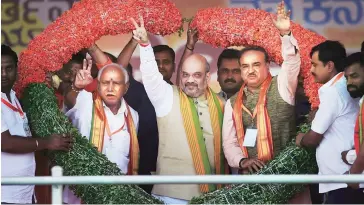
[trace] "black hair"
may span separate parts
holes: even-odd
[[[343,61],[345,60],[346,56],[346,51],[343,45],[338,41],[332,41],[328,40],[324,42],[319,44],[312,48],[311,52],[310,53],[311,59],[313,55],[313,54],[318,51],[318,58],[325,66],[330,60],[334,63],[335,68],[337,72],[341,72],[344,70]]]
[[[17,66],[18,61],[18,57],[15,51],[14,51],[8,46],[4,44],[2,44],[1,47],[1,55],[4,56],[9,56],[13,59],[16,66]]]
[[[110,59],[113,63],[117,63],[117,58],[113,55],[107,52],[104,52],[104,54],[106,54]]]
[[[352,65],[357,63],[360,64],[361,60],[361,52],[358,52],[354,53],[350,55],[343,61],[343,65],[344,69],[345,69]]]
[[[219,55],[217,63],[217,68],[219,69],[221,65],[222,61],[222,60],[227,59],[236,59],[238,60],[240,56],[238,55],[240,54],[238,50],[234,49],[225,49],[225,51],[224,49],[220,55]]]
[[[361,66],[363,66],[364,68],[364,40],[361,45],[361,61],[360,59]]]
[[[82,52],[78,52],[78,53],[73,54],[71,60],[68,62],[73,63],[77,63],[82,65],[83,63],[84,58],[85,60],[85,56]]]
[[[251,51],[258,51],[263,53],[265,58],[265,62],[269,63],[270,59],[269,61],[269,56],[267,52],[263,47],[259,46],[248,46],[244,48],[240,51],[239,60],[246,52]]]
[[[166,51],[167,52],[171,55],[173,62],[175,62],[175,54],[174,50],[170,47],[166,45],[158,45],[153,47],[153,52],[156,53],[162,52]]]

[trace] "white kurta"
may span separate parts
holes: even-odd
[[[130,136],[125,119],[128,113],[126,108],[127,104],[125,102],[123,98],[122,100],[121,106],[116,115],[114,115],[108,107],[103,103],[103,105],[108,124],[109,124],[111,133],[119,129],[124,125],[123,129],[121,131],[116,133],[110,138],[105,129],[104,140],[104,144],[102,151],[111,162],[116,163],[123,173],[127,173],[129,160]],[[93,101],[91,92],[81,91],[78,96],[74,107],[66,112],[66,116],[71,120],[73,124],[80,132],[84,136],[88,139],[90,138],[90,133],[91,129]],[[64,191],[64,202],[70,204],[79,204],[80,200],[69,190],[67,185]],[[138,129],[138,113],[129,106],[136,130]]]

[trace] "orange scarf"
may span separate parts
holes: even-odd
[[[93,106],[93,110],[91,126],[90,138],[90,142],[97,147],[98,151],[101,152],[103,148],[104,134],[107,121],[106,118],[101,97],[99,96],[97,92],[94,92],[93,97],[94,101]],[[128,166],[128,175],[138,175],[139,157],[139,148],[136,130],[132,117],[129,106],[126,104],[128,114],[125,119],[130,137],[130,147],[129,152],[130,160]]]
[[[363,109],[364,109],[363,102],[360,106],[359,114],[356,121],[354,137],[354,142],[355,148],[357,155],[359,154],[360,146],[363,142],[363,124],[364,120]]]
[[[267,101],[267,93],[270,86],[273,77],[269,74],[267,78],[262,84],[260,88],[259,98],[255,108],[253,114],[245,107],[243,103],[244,97],[244,88],[246,87],[245,83],[240,90],[236,99],[233,109],[233,118],[235,127],[237,134],[239,144],[245,157],[249,158],[247,148],[243,146],[245,133],[244,129],[243,120],[243,113],[242,108],[246,112],[252,117],[252,122],[257,115],[257,123],[256,125],[258,130],[257,143],[257,147],[258,159],[265,162],[271,160],[273,157],[273,144],[271,126],[270,120],[266,105]]]

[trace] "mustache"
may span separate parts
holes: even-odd
[[[347,87],[348,91],[351,87],[352,88],[356,90],[360,89],[356,86],[354,85],[347,85]]]
[[[230,83],[235,83],[237,82],[233,79],[227,79],[223,82],[225,83],[232,82]]]
[[[193,86],[197,87],[198,85],[195,83],[187,83],[186,82],[185,87],[189,86]]]

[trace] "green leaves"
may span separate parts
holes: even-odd
[[[240,184],[238,185],[232,185],[231,188],[224,188],[192,199],[190,203],[193,204],[283,204],[287,203],[290,199],[303,190],[304,185],[300,184]],[[289,174],[317,174],[317,168],[314,150],[305,149],[297,147],[293,140],[276,158],[271,161],[262,169],[257,173],[258,175]],[[300,125],[300,131],[308,131],[310,126],[307,124]]]
[[[50,152],[49,155],[53,162],[58,165],[63,167],[64,171],[64,175],[71,176],[123,175],[117,165],[111,162],[85,139],[72,125],[65,115],[61,113],[57,105],[57,100],[52,90],[48,88],[45,84],[30,84],[24,91],[22,100],[23,108],[27,114],[33,135],[40,137],[46,137],[54,133],[61,134],[70,134],[75,140],[74,146],[70,152]],[[143,191],[142,189],[134,185],[76,185],[70,187],[84,203],[91,204],[160,204],[162,202]]]

